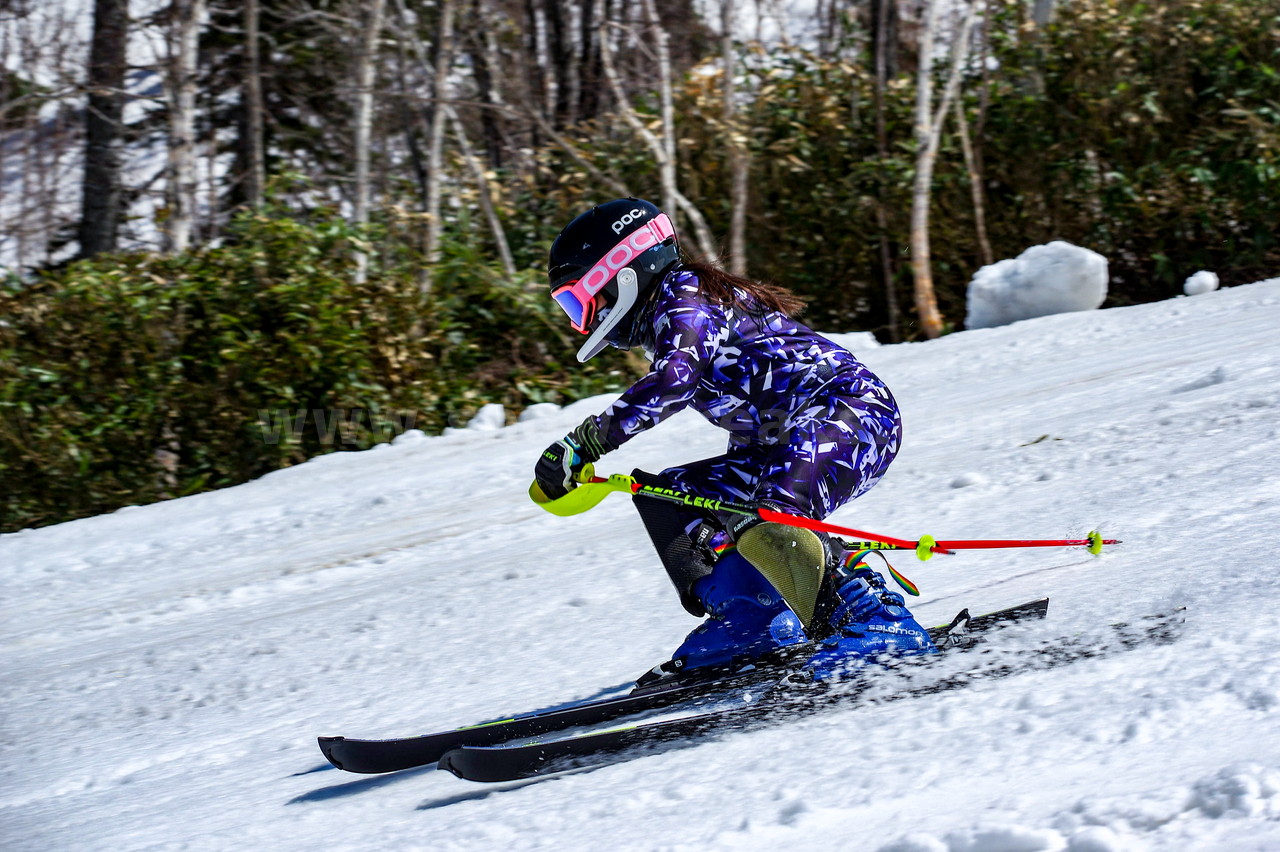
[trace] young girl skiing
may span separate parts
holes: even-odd
[[[576,357],[583,363],[608,347],[644,349],[653,368],[600,415],[590,417],[544,452],[535,466],[535,491],[550,501],[568,494],[586,465],[687,406],[730,433],[726,453],[653,473],[633,472],[638,481],[712,499],[741,502],[821,520],[880,480],[898,450],[902,426],[895,402],[887,387],[849,352],[790,318],[804,303],[786,290],[737,277],[707,265],[681,261],[671,220],[650,202],[628,197],[600,205],[574,219],[551,245],[548,272],[552,296],[586,340]],[[811,639],[821,643],[809,666],[818,678],[877,654],[931,652],[929,637],[876,572],[860,563],[846,567],[844,550],[824,534],[738,516],[725,516],[636,495],[635,506],[686,610],[709,617],[677,650],[664,672],[742,665]]]

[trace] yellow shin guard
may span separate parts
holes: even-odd
[[[770,582],[807,629],[812,619],[819,590],[823,579],[826,557],[825,548],[817,535],[810,530],[774,523],[763,523],[752,527],[743,533],[737,543],[738,552]]]

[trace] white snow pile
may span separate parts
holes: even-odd
[[[872,332],[863,331],[838,334],[826,334],[828,338],[856,355],[866,350],[875,348],[881,345]]]
[[[1215,272],[1201,270],[1186,278],[1183,288],[1184,294],[1190,296],[1200,295],[1218,289],[1219,283],[1219,278]]]
[[[1107,296],[1108,266],[1106,258],[1096,252],[1060,240],[1029,248],[1015,259],[1006,259],[979,269],[968,286],[966,329],[990,328],[1028,319],[1062,313],[1098,309]]]
[[[1059,315],[937,340],[856,350],[892,388],[905,414],[905,445],[885,479],[830,520],[898,537],[1055,538],[1099,530],[1124,542],[1095,557],[1077,550],[968,551],[925,561],[885,554],[923,590],[910,606],[925,624],[1050,596],[1048,618],[993,638],[991,652],[1030,656],[1037,647],[1105,633],[1106,625],[1186,606],[1182,638],[930,695],[840,707],[637,757],[605,768],[507,784],[475,785],[429,767],[382,776],[357,776],[328,767],[315,744],[316,735],[392,736],[441,730],[618,692],[668,654],[697,623],[679,605],[629,499],[613,496],[582,516],[553,518],[526,498],[534,460],[545,447],[610,399],[537,407],[512,426],[496,407],[443,437],[412,431],[369,451],[331,454],[237,487],[0,538],[0,847],[9,852],[224,850],[855,850],[891,852],[1110,852],[1280,849],[1280,574],[1274,559],[1280,518],[1280,279],[1155,304]],[[649,470],[722,452],[726,434],[686,411],[600,461],[601,473]],[[963,654],[938,663],[949,672],[969,666]]]

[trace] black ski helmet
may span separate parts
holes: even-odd
[[[603,350],[622,327],[623,322],[679,259],[678,244],[671,221],[656,205],[638,198],[624,198],[601,204],[575,218],[561,232],[550,247],[548,277],[552,296],[569,317],[576,331],[590,335],[576,356],[583,363]]]

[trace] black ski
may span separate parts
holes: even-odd
[[[675,678],[637,689],[628,695],[573,705],[565,708],[531,713],[449,731],[392,739],[353,739],[340,736],[317,738],[323,755],[337,768],[358,773],[384,773],[432,764],[452,749],[464,746],[488,746],[583,726],[597,725],[621,718],[677,705],[696,706],[700,701],[713,700],[735,691],[772,684],[789,671],[790,664],[810,646],[793,646],[784,657],[758,664],[748,671],[714,678]],[[1048,599],[1042,599],[974,618],[965,609],[950,624],[929,629],[933,640],[941,647],[973,641],[972,636],[994,624],[1029,618],[1042,618],[1047,611]]]
[[[358,773],[383,773],[432,764],[450,749],[465,745],[488,745],[545,734],[580,726],[596,725],[619,718],[687,702],[694,702],[711,694],[748,686],[768,677],[770,669],[762,668],[727,678],[697,681],[687,680],[636,691],[623,696],[586,702],[559,709],[535,712],[453,730],[417,736],[388,739],[354,739],[338,736],[317,738],[322,754],[337,768]]]
[[[565,739],[511,746],[461,746],[442,755],[438,766],[464,779],[485,782],[514,780],[563,770],[616,763],[644,753],[644,747],[667,747],[696,742],[700,736],[756,727],[777,719],[799,717],[833,705],[849,705],[865,698],[881,681],[875,675],[856,681],[828,686],[795,687],[784,684],[757,700],[743,706],[664,721],[645,723]],[[1005,661],[912,685],[883,697],[892,700],[962,688],[978,680],[999,678],[1027,671],[1051,668],[1152,642],[1172,641],[1178,634],[1182,610],[1148,618],[1136,625],[1114,624],[1101,640],[1084,638],[1058,640],[1032,654],[1021,653]],[[903,659],[895,670],[927,669],[939,656]],[[952,623],[952,642],[944,638],[939,648],[969,646],[973,641]],[[976,618],[969,622],[969,631],[999,623],[998,612],[985,625]]]

